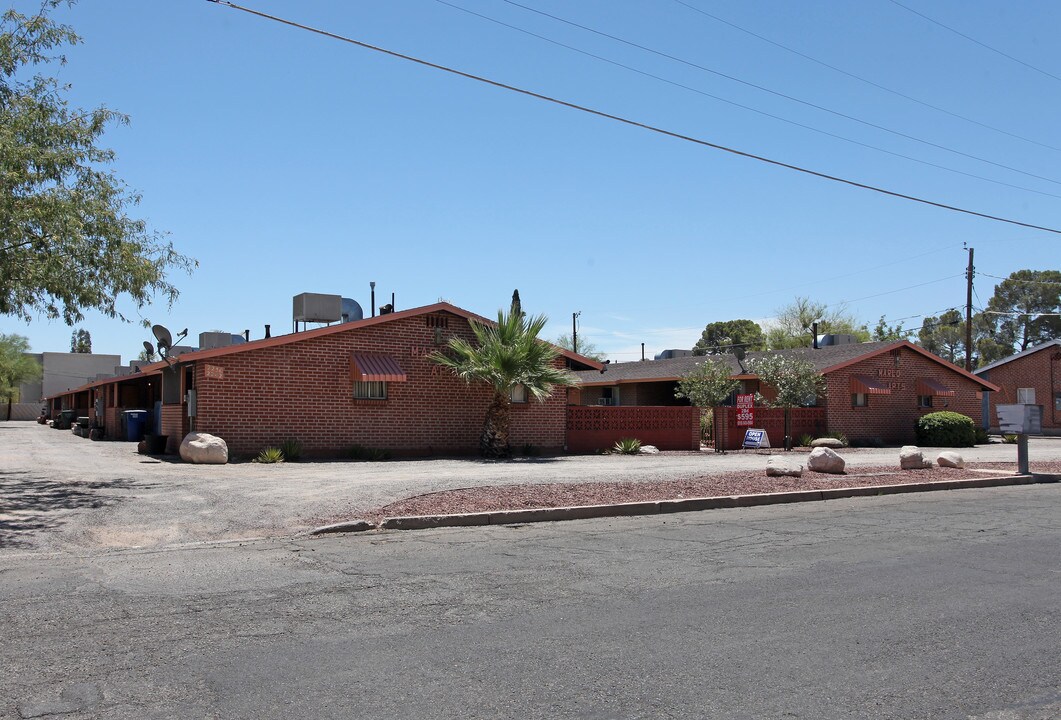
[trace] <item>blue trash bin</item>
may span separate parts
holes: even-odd
[[[147,420],[149,413],[145,410],[130,410],[122,412],[125,419],[126,433],[125,440],[138,442],[144,438],[146,428]]]

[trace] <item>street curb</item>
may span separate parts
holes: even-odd
[[[502,525],[677,513],[729,508],[750,507],[777,504],[812,502],[848,498],[950,490],[971,489],[1061,482],[1061,474],[1029,474],[901,484],[714,497],[679,499],[598,505],[527,509],[441,515],[388,517],[380,523],[379,529],[410,530],[446,527]]]

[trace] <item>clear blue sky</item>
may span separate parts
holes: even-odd
[[[110,129],[104,141],[119,153],[113,170],[144,197],[137,213],[201,264],[193,276],[174,276],[182,295],[172,310],[159,303],[143,315],[172,329],[250,331],[252,338],[291,330],[291,297],[301,292],[337,293],[369,305],[369,281],[376,281],[378,303],[395,293],[398,310],[445,300],[490,316],[519,288],[525,310],[550,316],[549,337],[570,330],[572,311],[581,311],[580,333],[616,360],[693,344],[706,322],[739,318],[766,319],[799,295],[847,307],[871,327],[882,314],[918,327],[920,316],[965,304],[963,241],[974,247],[978,272],[1002,277],[1021,268],[1058,269],[1061,237],[936,209],[825,181],[573,111],[263,20],[202,0],[86,0],[59,15],[84,36],[61,73],[78,105],[106,105],[131,115],[131,126]],[[877,89],[748,35],[672,0],[519,0],[525,5],[772,90],[1043,178],[1031,177],[831,115],[522,9],[501,0],[452,0],[453,4],[695,90],[653,79],[430,0],[367,2],[245,0],[246,5],[374,44],[674,131],[846,178],[1026,222],[1061,228],[1061,198],[1061,174],[1061,152],[980,127]],[[704,11],[873,82],[1036,142],[1060,147],[1061,82],[968,41],[886,0],[847,2],[816,0],[682,0]],[[1002,3],[977,0],[902,0],[906,5],[1044,71],[1061,77],[1061,3]],[[134,358],[149,335],[142,327],[92,315],[85,320],[96,350]],[[72,329],[58,322],[0,319],[0,331],[27,334],[35,351],[66,351]],[[726,104],[705,93],[890,151],[1035,191],[1013,189],[895,157]],[[996,280],[980,275],[975,304],[986,304]]]

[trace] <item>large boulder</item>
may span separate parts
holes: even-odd
[[[916,446],[903,446],[900,451],[900,465],[901,469],[925,469],[931,467],[931,462],[925,459],[921,450]]]
[[[802,464],[793,459],[776,455],[768,457],[766,472],[767,476],[782,476],[801,477],[804,468]]]
[[[227,464],[229,455],[226,442],[219,437],[205,433],[192,432],[185,436],[180,446],[179,452],[182,459],[188,462],[200,464]]]
[[[843,474],[846,465],[845,460],[832,449],[825,447],[816,447],[810,454],[807,467],[809,471],[833,474]]]
[[[940,467],[959,468],[964,468],[964,459],[959,453],[952,451],[943,451],[938,456],[936,462]]]
[[[843,442],[839,439],[827,437],[821,437],[823,438],[818,438],[812,441],[810,445],[813,448],[823,447],[833,449],[840,449],[844,447]]]
[[[639,450],[639,454],[659,454],[660,450],[656,446],[650,445],[642,445]]]

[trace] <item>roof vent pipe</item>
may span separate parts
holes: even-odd
[[[375,294],[375,281],[370,281],[371,295],[371,317],[375,317],[376,313]]]
[[[250,333],[249,329],[245,329],[244,333],[244,337],[247,342],[249,342],[249,333]]]
[[[812,347],[814,350],[818,349],[818,323],[814,322],[812,325],[813,342]]]
[[[271,337],[271,327],[269,324],[265,324],[264,329],[264,337],[267,339]]]

